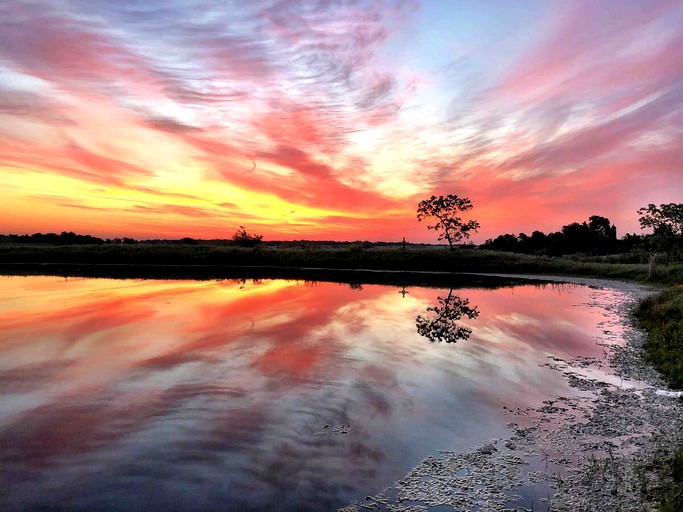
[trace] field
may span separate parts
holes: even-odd
[[[468,248],[462,248],[452,251],[442,247],[364,247],[359,244],[335,247],[281,247],[263,246],[254,248],[214,245],[152,244],[121,244],[56,246],[0,243],[0,273],[55,273],[61,275],[77,275],[127,277],[170,277],[216,278],[241,271],[267,274],[260,277],[279,277],[280,273],[273,276],[273,269],[288,270],[288,275],[301,269],[330,269],[340,271],[377,270],[415,272],[456,272],[545,274],[609,278],[663,284],[683,283],[683,264],[659,265],[651,276],[649,264],[643,263],[623,263],[617,262],[634,258],[558,257],[537,256]]]

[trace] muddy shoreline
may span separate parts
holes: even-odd
[[[404,512],[457,510],[497,511],[504,510],[562,511],[656,511],[654,491],[659,484],[655,464],[683,442],[683,400],[658,393],[667,388],[659,375],[647,362],[642,348],[646,335],[638,326],[632,313],[637,303],[657,290],[638,284],[598,279],[543,276],[507,276],[582,284],[598,289],[610,288],[619,292],[620,299],[612,303],[592,302],[584,306],[602,308],[614,314],[614,325],[601,325],[602,333],[595,341],[604,348],[604,358],[577,358],[569,360],[550,357],[547,366],[563,374],[571,387],[581,392],[578,396],[556,396],[534,407],[523,410],[504,409],[509,416],[509,437],[489,441],[467,453],[442,452],[426,458],[395,485],[374,496],[340,509],[344,512],[371,510]]]

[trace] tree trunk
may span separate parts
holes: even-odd
[[[656,271],[656,254],[652,254],[650,257],[649,264],[649,270],[647,279],[650,280],[654,275]]]

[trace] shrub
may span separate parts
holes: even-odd
[[[250,234],[247,232],[244,226],[240,226],[240,227],[235,233],[232,238],[233,243],[238,246],[243,247],[254,247],[260,244],[262,240],[263,236],[260,235]]]

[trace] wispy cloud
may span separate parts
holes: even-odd
[[[188,227],[218,202],[239,204],[240,214],[266,215],[255,206],[270,196],[281,203],[276,217],[262,217],[264,225],[280,222],[283,234],[307,235],[292,228],[283,212],[301,209],[338,230],[359,234],[358,223],[378,238],[423,233],[413,221],[415,199],[436,192],[469,194],[481,213],[485,236],[527,225],[545,211],[544,222],[526,227],[555,229],[571,215],[609,214],[635,226],[635,209],[649,202],[675,200],[680,193],[681,132],[683,123],[683,9],[678,2],[570,2],[533,10],[534,19],[513,18],[533,28],[534,36],[522,40],[518,30],[496,36],[481,30],[468,40],[467,22],[473,13],[454,5],[383,0],[259,0],[227,7],[207,0],[134,2],[17,0],[0,7],[0,166],[79,180],[87,187],[115,187],[118,194],[163,191],[167,196],[167,213],[186,217]],[[311,236],[345,237],[323,225],[310,230]],[[140,201],[137,214],[164,216]],[[632,186],[639,176],[650,176],[648,188]],[[452,20],[452,31],[447,23],[423,25],[436,17]],[[500,213],[516,202],[529,210]],[[485,23],[488,4],[474,23]],[[35,230],[40,230],[41,215],[36,212]]]
[[[512,212],[511,227],[557,229],[563,221],[585,218],[593,212],[606,212],[633,229],[637,205],[651,201],[680,199],[683,151],[677,142],[683,130],[680,120],[683,113],[683,57],[680,24],[683,14],[680,4],[666,2],[618,4],[603,2],[573,2],[551,16],[545,25],[547,34],[509,63],[508,70],[493,87],[485,88],[467,104],[458,105],[453,112],[464,114],[450,121],[448,128],[455,137],[464,132],[460,149],[449,162],[447,157],[434,163],[433,185],[441,190],[464,188],[480,203],[497,212],[503,202],[513,211],[522,199],[526,213]]]

